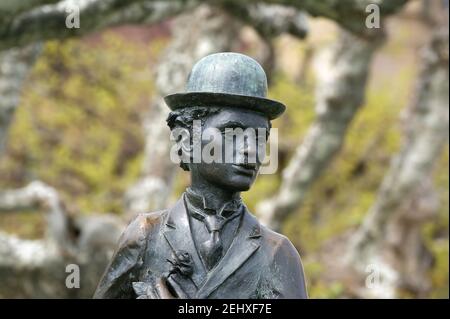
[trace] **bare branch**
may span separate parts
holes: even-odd
[[[226,2],[222,4],[222,9],[223,8],[235,17],[252,26],[262,37],[271,38],[284,33],[288,33],[299,38],[304,38],[308,32],[307,16],[305,12],[295,9],[297,8],[274,4],[254,3],[249,4],[235,3],[230,3]]]
[[[346,29],[361,36],[371,38],[373,37],[378,38],[379,29],[370,29],[365,26],[365,21],[368,14],[366,10],[367,6],[374,3],[374,0],[323,0],[319,1],[315,0],[251,0],[246,2],[250,4],[260,3],[275,4],[294,7],[299,10],[303,10],[314,16],[319,16],[331,19],[336,22],[341,26]],[[375,3],[380,7],[380,13],[383,19],[397,12],[409,0],[379,0]],[[218,4],[229,4],[239,5],[243,1],[235,0],[212,0],[211,3]]]
[[[19,0],[21,1],[13,0],[2,0],[0,3],[0,21],[6,18],[6,17],[15,15],[21,12],[27,11],[38,6],[55,3],[61,0]]]
[[[183,11],[188,10],[196,6],[197,2],[192,0],[180,1],[151,1],[135,0],[131,1],[109,0],[64,0],[55,4],[42,6],[23,13],[15,17],[7,23],[0,24],[0,49],[17,46],[36,41],[55,38],[61,39],[72,36],[79,36],[85,34],[110,26],[130,23],[149,24],[153,24],[175,15]],[[76,5],[80,11],[80,28],[66,28],[66,19],[68,15],[65,8],[70,8]]]
[[[21,189],[7,191],[0,193],[0,211],[13,211],[19,209],[29,209],[44,205],[49,209],[48,220],[48,235],[45,239],[33,240],[28,240],[0,232],[0,297],[7,298],[90,298],[107,263],[113,252],[118,239],[125,226],[121,219],[112,215],[103,215],[68,218],[63,210],[63,206],[56,191],[42,182],[34,182]],[[74,263],[79,265],[82,272],[80,289],[68,289],[65,285],[66,272],[64,267]],[[70,233],[72,228],[77,231],[74,235]]]
[[[65,211],[57,191],[53,188],[39,181],[34,181],[25,187],[20,189],[4,191],[0,192],[0,212],[22,211],[42,207],[46,209],[49,213],[47,216],[48,226],[47,228],[48,236],[63,246],[69,244],[68,239],[68,218]]]
[[[38,181],[36,181],[23,188],[19,189],[2,191],[0,194],[0,211],[12,211],[34,209],[38,206],[45,206],[59,209],[60,204],[58,195],[55,190],[49,187],[43,183]]]
[[[125,1],[117,0],[63,0],[57,3],[53,1],[28,0],[24,6],[17,10],[11,9],[11,14],[7,17],[3,16],[0,22],[0,49],[23,45],[31,42],[48,39],[82,35],[105,27],[128,23],[155,23],[186,10],[191,9],[204,1],[198,0],[180,0],[176,1],[136,0]],[[252,25],[264,36],[288,32],[300,37],[304,37],[305,31],[304,20],[301,14],[293,9],[304,10],[314,16],[323,16],[335,21],[345,28],[360,35],[367,37],[377,37],[380,30],[366,28],[365,23],[368,13],[365,8],[373,2],[369,0],[345,0],[341,1],[329,0],[320,1],[312,0],[278,0],[250,1],[243,7],[242,1],[232,0],[216,0],[208,2],[225,7],[243,20]],[[407,0],[379,0],[380,13],[384,18],[400,9]],[[81,28],[66,28],[65,23],[68,14],[65,9],[69,6],[79,6],[81,17]],[[272,14],[285,19],[271,19]],[[42,3],[52,3],[41,6],[31,7]]]
[[[101,215],[103,216],[88,217],[80,223],[80,237],[77,246],[69,253],[61,248],[61,244],[51,239],[28,240],[4,233],[0,231],[0,298],[91,298],[98,282],[113,252],[120,234],[124,228],[124,224],[117,220],[117,217]],[[68,289],[65,284],[67,275],[65,267],[70,264],[75,264],[79,266],[81,275],[80,289]]]

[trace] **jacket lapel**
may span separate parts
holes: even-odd
[[[184,194],[183,197],[176,203],[174,207],[170,210],[164,226],[163,234],[174,254],[181,251],[188,252],[193,262],[193,273],[191,278],[197,287],[202,283],[206,275],[206,272],[196,249],[192,236],[189,222],[184,202]]]
[[[209,273],[204,283],[198,290],[196,298],[205,299],[215,290],[232,274],[244,264],[247,260],[260,246],[260,229],[258,221],[252,216],[248,212],[245,206],[243,207],[245,208],[240,226],[236,236],[231,245],[223,257],[216,266]]]

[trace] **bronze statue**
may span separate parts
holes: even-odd
[[[192,160],[193,121],[200,121],[202,132],[209,128],[217,129],[219,136],[215,141],[222,142],[226,137],[221,133],[228,128],[259,129],[270,130],[270,121],[284,113],[284,104],[266,98],[267,90],[267,79],[262,67],[254,60],[244,55],[235,53],[217,53],[203,58],[194,66],[188,80],[186,92],[169,95],[164,99],[172,111],[167,120],[170,130],[183,129],[191,134],[177,139],[179,154],[182,159],[180,166],[191,173],[191,185],[172,208],[138,215],[129,225],[122,236],[118,248],[95,293],[96,298],[307,298],[304,275],[299,254],[287,238],[262,226],[241,201],[240,192],[249,190],[256,177],[261,165],[261,154],[245,138],[223,145],[219,145],[219,150],[233,153],[233,161],[217,161],[209,162]],[[257,148],[265,148],[266,135],[263,141],[257,140]],[[201,147],[205,146],[211,140],[201,137]],[[255,162],[248,159],[257,153]]]

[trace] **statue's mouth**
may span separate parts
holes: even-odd
[[[256,164],[250,163],[242,163],[240,164],[233,164],[232,166],[237,169],[236,170],[245,175],[253,176],[256,170]]]

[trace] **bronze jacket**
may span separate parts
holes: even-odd
[[[233,242],[222,258],[212,270],[206,271],[200,258],[191,235],[188,217],[183,198],[181,198],[172,209],[138,215],[128,226],[120,240],[119,246],[96,290],[94,298],[138,298],[132,283],[144,283],[168,274],[172,265],[169,261],[179,252],[187,253],[191,260],[189,275],[173,277],[190,298],[231,298],[235,299],[264,298],[307,298],[304,274],[299,254],[287,238],[262,226],[246,208]]]

